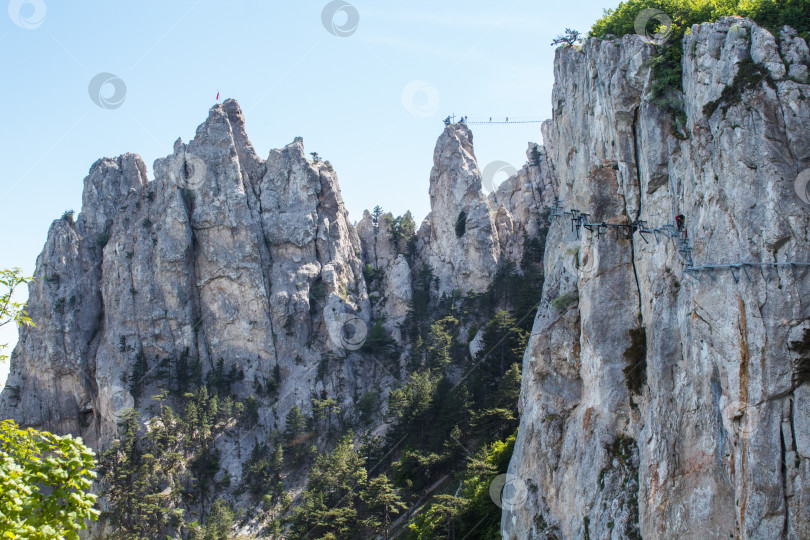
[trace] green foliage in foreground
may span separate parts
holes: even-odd
[[[81,440],[70,435],[58,436],[51,433],[32,429],[20,429],[13,420],[4,420],[0,425],[0,537],[7,538],[40,539],[79,538],[77,531],[85,529],[87,520],[97,520],[99,513],[95,508],[96,495],[89,493],[94,477],[95,455]],[[13,300],[15,289],[34,280],[23,276],[19,267],[8,270],[0,270],[0,327],[11,322],[25,326],[33,326],[33,322],[26,312],[24,304]],[[0,354],[0,363],[9,357]],[[5,348],[6,344],[0,344],[0,352]]]
[[[648,32],[654,33],[660,30],[668,34],[666,41],[659,48],[659,52],[653,60],[653,82],[651,90],[653,102],[668,109],[672,113],[676,126],[672,133],[682,136],[686,119],[679,93],[682,89],[683,36],[690,31],[692,25],[714,21],[725,16],[747,16],[776,34],[783,25],[791,26],[806,38],[810,38],[810,0],[628,0],[620,3],[616,9],[605,10],[604,16],[593,25],[588,37],[605,38],[612,35],[618,37],[636,32],[635,24],[638,16],[645,9],[658,9],[672,19],[672,29],[646,27]],[[661,21],[654,18],[647,24],[660,25]]]
[[[20,429],[12,420],[5,420],[0,425],[0,536],[7,538],[40,539],[79,538],[77,531],[86,529],[86,520],[97,520],[99,513],[95,508],[96,496],[88,492],[96,475],[93,470],[95,463],[94,453],[84,445],[80,439],[69,435],[60,436],[31,429]]]
[[[10,323],[15,323],[22,326],[33,326],[33,322],[25,310],[25,304],[13,300],[13,296],[16,289],[21,285],[33,282],[33,278],[23,276],[20,268],[0,270],[0,327]],[[0,354],[0,364],[8,359],[7,355]],[[5,344],[0,344],[0,353],[8,346]]]

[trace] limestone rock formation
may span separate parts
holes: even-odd
[[[448,124],[437,141],[430,181],[431,212],[418,229],[409,214],[368,213],[353,227],[342,202],[336,174],[328,163],[308,159],[300,138],[262,159],[248,140],[241,111],[234,100],[212,108],[190,143],[176,142],[172,153],[154,163],[155,179],[147,179],[144,163],[134,154],[96,161],[85,180],[82,213],[54,221],[38,263],[27,309],[38,326],[23,329],[12,357],[10,379],[0,398],[0,413],[30,426],[79,435],[94,448],[104,448],[116,435],[121,414],[132,406],[148,418],[158,390],[175,390],[192,363],[203,378],[223,368],[233,375],[229,389],[234,398],[256,400],[255,423],[228,431],[216,440],[222,477],[241,478],[249,449],[285,427],[287,414],[297,405],[308,415],[318,400],[334,400],[339,432],[357,424],[360,395],[380,398],[362,426],[363,435],[386,435],[386,397],[424,363],[430,344],[412,337],[415,304],[421,301],[422,329],[448,313],[462,320],[446,334],[454,359],[444,382],[455,384],[482,355],[486,317],[469,307],[486,300],[493,311],[505,308],[503,300],[486,293],[497,275],[519,283],[526,253],[544,249],[542,296],[520,299],[527,314],[541,301],[523,360],[519,431],[509,469],[501,526],[504,538],[810,538],[810,397],[807,354],[793,345],[810,337],[810,267],[788,263],[810,261],[810,208],[797,193],[796,179],[810,168],[810,50],[805,40],[787,26],[776,35],[746,19],[728,18],[694,27],[684,41],[683,120],[650,99],[655,45],[636,35],[557,50],[551,119],[543,125],[544,146],[528,145],[528,163],[491,193],[485,193],[468,125]],[[308,474],[286,463],[283,489],[298,494]],[[305,433],[315,448],[329,449],[335,434],[330,413],[327,429]],[[542,278],[536,256],[532,262],[532,288]],[[258,533],[262,524],[251,522],[245,532]],[[246,507],[235,490],[227,495]]]
[[[9,381],[0,398],[0,413],[28,426],[81,436],[93,449],[106,449],[118,435],[121,418],[134,407],[145,426],[156,411],[154,396],[165,390],[180,400],[192,381],[200,388],[227,373],[229,399],[255,403],[255,421],[223,432],[214,442],[219,459],[216,481],[241,478],[251,448],[284,431],[287,415],[296,405],[310,417],[317,401],[332,400],[342,430],[359,423],[358,399],[369,394],[377,395],[376,425],[361,424],[367,432],[382,435],[387,428],[383,415],[389,390],[402,384],[411,345],[401,328],[412,312],[415,276],[431,275],[425,286],[434,303],[445,293],[484,292],[501,261],[518,263],[524,241],[541,235],[532,217],[551,196],[544,149],[531,147],[544,158],[524,167],[489,203],[481,188],[481,177],[472,146],[472,135],[466,124],[451,124],[438,139],[430,186],[432,213],[418,231],[411,215],[365,214],[355,228],[348,219],[335,173],[329,163],[308,159],[301,138],[261,159],[248,139],[242,112],[234,100],[213,107],[191,142],[176,141],[172,154],[155,161],[151,180],[140,157],[132,154],[96,161],[85,180],[82,209],[76,220],[68,214],[53,223],[37,266],[27,309],[37,326],[23,329],[12,357]],[[328,450],[334,431],[330,412],[328,429],[307,431],[307,444]],[[285,471],[285,490],[296,494],[306,481],[306,468]],[[494,205],[511,224],[496,231]],[[367,350],[365,339],[373,334],[380,351]],[[257,521],[245,529],[253,534],[263,526]],[[459,214],[466,215],[458,232]]]
[[[502,525],[504,538],[805,538],[810,536],[810,449],[807,445],[809,385],[801,377],[800,354],[790,348],[810,325],[808,267],[784,265],[707,269],[709,264],[808,262],[810,213],[793,188],[798,174],[810,166],[810,86],[806,85],[807,44],[787,27],[778,39],[748,19],[728,18],[694,27],[684,42],[684,96],[687,136],[678,136],[669,113],[649,101],[653,45],[634,35],[614,40],[588,40],[580,50],[567,46],[556,51],[552,120],[544,125],[545,143],[557,177],[561,206],[547,238],[542,300],[524,359],[520,430],[509,471],[525,497],[505,506]],[[566,208],[588,213],[587,223],[625,225],[646,221],[647,235],[617,226],[600,235],[582,228],[577,236]],[[739,77],[753,69],[769,74],[752,84]],[[686,233],[677,231],[675,216],[684,214]]]
[[[394,237],[395,217],[390,213],[384,213],[375,220],[369,212],[365,210],[363,218],[356,226],[361,241],[362,251],[367,261],[367,268],[371,269],[371,274],[365,276],[368,286],[371,290],[370,295],[377,315],[381,318],[387,331],[396,341],[401,342],[400,326],[407,317],[413,293],[412,270],[407,258],[408,250],[408,239],[402,238],[397,242]],[[408,219],[413,220],[408,213]]]
[[[514,175],[507,179],[488,195],[488,204],[495,213],[494,219],[498,238],[499,248],[503,259],[519,262],[524,252],[526,240],[539,237],[542,233],[541,222],[547,218],[544,214],[554,203],[557,197],[553,167],[544,147],[531,142],[527,151],[527,163]]]
[[[423,239],[423,251],[419,254],[433,269],[439,279],[439,292],[445,294],[455,290],[481,292],[486,289],[498,264],[500,251],[492,210],[482,190],[481,175],[473,150],[472,132],[465,123],[449,124],[435,146],[434,166],[431,172],[430,189],[431,212],[418,235]]]
[[[75,224],[65,219],[55,221],[38,264],[29,306],[38,326],[24,330],[13,356],[9,384],[2,398],[2,413],[29,425],[79,434],[94,447],[103,446],[114,435],[121,410],[134,405],[145,409],[153,394],[181,355],[199,360],[205,375],[221,359],[241,374],[235,393],[244,398],[272,378],[278,365],[281,378],[276,402],[261,406],[261,427],[254,436],[282,426],[285,413],[296,403],[308,411],[311,395],[326,389],[351,408],[351,396],[370,387],[372,371],[354,364],[352,355],[319,378],[315,371],[326,351],[345,351],[339,337],[346,313],[368,322],[370,310],[361,268],[360,242],[344,208],[334,172],[323,163],[307,160],[301,138],[261,160],[247,139],[241,111],[234,100],[214,107],[190,144],[176,143],[173,154],[155,162],[155,179],[148,182],[143,162],[135,155],[97,161],[85,181],[82,210]],[[125,381],[141,358],[146,364],[142,396],[132,396]],[[222,441],[224,456],[237,441]],[[231,460],[232,474],[238,474],[238,460]]]

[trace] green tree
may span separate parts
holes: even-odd
[[[301,503],[296,509],[292,519],[293,525],[291,530],[293,538],[349,538],[357,536],[362,526],[359,514],[362,502],[359,496],[363,491],[366,484],[367,474],[362,458],[354,448],[352,442],[353,433],[349,432],[330,454],[324,453],[316,458],[311,470],[306,491],[302,494]]]
[[[581,34],[579,31],[568,28],[566,28],[565,33],[556,37],[551,44],[552,46],[563,45],[573,46],[581,42]]]
[[[387,218],[390,232],[393,240],[398,252],[411,257],[415,254],[416,248],[416,224],[409,210],[406,213],[394,219]]]
[[[505,473],[512,455],[517,432],[502,441],[495,441],[478,449],[473,455],[469,457],[459,478],[462,487],[458,495],[438,495],[428,504],[409,527],[412,537],[419,539],[448,538],[478,538],[492,540],[501,538],[500,531],[501,510],[494,502],[489,494],[490,485],[497,475]]]
[[[369,481],[365,489],[361,494],[361,498],[366,505],[368,517],[363,521],[364,525],[378,534],[382,534],[384,539],[388,540],[391,521],[407,507],[395,490],[387,475],[382,474]]]
[[[70,435],[60,436],[30,428],[21,430],[13,420],[4,420],[0,425],[0,535],[9,538],[80,538],[76,532],[86,528],[86,520],[98,520],[99,512],[94,508],[96,496],[88,492],[96,475],[94,453],[84,445],[81,439]],[[22,326],[34,326],[33,322],[25,310],[25,305],[12,299],[16,290],[20,285],[31,283],[33,278],[23,276],[19,267],[8,270],[0,270],[0,327],[13,322]],[[6,348],[7,344],[0,344],[0,352]],[[0,355],[0,363],[9,357]]]
[[[443,370],[449,366],[452,361],[452,353],[451,349],[455,341],[455,335],[459,322],[455,317],[447,316],[431,325],[427,349],[431,367],[439,370]]]
[[[233,537],[231,533],[235,523],[236,513],[232,505],[225,500],[220,498],[215,501],[211,508],[205,524],[204,532],[202,536],[202,540],[227,540]]]
[[[404,433],[423,437],[427,426],[426,414],[432,407],[439,378],[429,370],[412,374],[410,381],[401,388],[391,391],[389,398],[389,415],[398,421],[398,436]]]
[[[179,492],[186,484],[187,475],[183,473],[184,455],[181,436],[178,432],[178,420],[167,405],[163,405],[159,417],[155,419],[145,437],[139,440],[140,421],[138,411],[130,410],[124,414],[121,425],[122,433],[100,456],[99,472],[102,480],[102,493],[110,503],[102,516],[115,526],[117,538],[138,540],[157,537],[168,528],[176,530],[182,525],[182,511],[176,507],[180,503]],[[170,490],[163,490],[164,486],[169,486]]]
[[[129,380],[130,391],[136,401],[141,396],[145,386],[147,383],[147,376],[149,369],[146,357],[141,347],[136,355],[132,370],[128,380]]]
[[[281,467],[276,468],[272,462],[266,445],[255,443],[250,455],[243,468],[243,481],[250,493],[257,496],[264,495],[268,487],[274,483],[275,479],[281,472]]]
[[[373,215],[373,222],[375,225],[379,223],[379,218],[383,213],[384,212],[381,206],[377,205],[376,205],[373,210],[372,217]]]
[[[478,360],[484,362],[484,370],[489,372],[493,377],[498,379],[504,374],[507,367],[515,363],[521,363],[528,341],[528,332],[518,327],[515,317],[506,311],[499,311],[487,324],[483,333],[483,347],[478,356]]]
[[[464,535],[458,535],[458,520],[465,511],[470,501],[462,497],[444,494],[437,495],[427,509],[417,517],[416,521],[410,526],[410,530],[415,533],[415,537],[420,540],[426,539],[443,538],[449,539],[462,538]]]
[[[215,446],[215,441],[226,428],[229,419],[220,408],[218,394],[210,395],[206,386],[202,386],[195,392],[191,394],[186,394],[187,401],[181,424],[181,429],[186,454],[189,458],[189,468],[193,475],[193,480],[197,487],[198,500],[201,510],[201,517],[205,517],[205,502],[214,477],[219,470],[219,456]]]
[[[372,390],[363,394],[356,402],[356,407],[359,412],[359,416],[361,421],[366,424],[370,423],[376,413],[378,406],[379,395],[377,391]]]
[[[96,475],[94,453],[83,444],[80,438],[75,438],[70,435],[60,436],[32,429],[21,429],[11,420],[4,420],[0,425],[0,536],[7,538],[40,539],[62,538],[79,539],[77,531],[86,529],[86,520],[96,520],[100,514],[95,508],[96,496],[88,492]]]
[[[215,444],[217,439],[232,422],[237,407],[227,399],[221,402],[217,395],[210,396],[206,387],[202,386],[196,392],[184,394],[185,407],[181,415],[175,413],[167,402],[168,390],[152,398],[158,403],[159,411],[146,422],[146,429],[142,429],[138,411],[130,410],[124,414],[120,427],[120,436],[101,454],[99,470],[102,480],[103,493],[109,501],[109,506],[104,515],[116,528],[116,538],[142,539],[179,535],[191,525],[184,522],[184,509],[192,505],[198,508],[202,523],[206,523],[207,500],[212,489],[213,479],[219,470],[219,458]]]
[[[294,462],[300,462],[305,456],[303,441],[304,435],[307,431],[307,417],[304,415],[299,406],[295,405],[287,414],[285,428],[283,434],[283,439],[290,450],[289,454],[292,458]]]
[[[21,269],[16,267],[10,270],[5,269],[0,271],[0,327],[13,322],[21,326],[35,326],[25,309],[25,304],[14,300],[13,295],[20,285],[27,284],[33,281],[34,277],[26,277],[22,275]],[[0,354],[0,362],[4,362],[8,359],[8,355]],[[0,344],[0,353],[7,348],[7,344]]]
[[[313,410],[313,415],[316,425],[321,424],[325,427],[327,431],[331,429],[332,423],[332,419],[334,415],[339,415],[341,410],[340,406],[334,398],[327,398],[320,400],[312,398]]]
[[[202,368],[199,359],[190,357],[190,352],[187,346],[177,359],[175,365],[174,393],[181,397],[191,389],[199,387],[202,383]]]
[[[389,337],[388,334],[382,324],[382,321],[378,319],[370,329],[362,346],[362,351],[370,353],[382,353],[390,350],[396,347],[397,344],[395,340]]]
[[[642,11],[652,9],[661,11],[673,22],[669,25],[659,17],[648,18],[646,32],[651,34],[659,32],[667,38],[659,46],[658,54],[652,59],[653,75],[651,90],[653,102],[668,109],[676,122],[676,129],[685,130],[686,118],[682,101],[683,46],[682,41],[687,31],[695,24],[714,21],[724,16],[737,16],[748,17],[776,33],[780,27],[787,24],[806,36],[810,28],[810,0],[629,0],[620,3],[615,9],[605,10],[603,17],[595,22],[588,37],[606,38],[610,36],[619,37],[637,32],[636,22]]]

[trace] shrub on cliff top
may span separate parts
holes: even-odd
[[[629,0],[620,3],[615,9],[605,9],[603,17],[596,21],[589,33],[589,37],[605,37],[609,35],[621,36],[635,33],[635,20],[644,9],[659,9],[672,19],[673,27],[669,38],[669,42],[679,42],[691,25],[714,21],[724,16],[735,16],[749,17],[761,25],[773,29],[788,25],[800,32],[807,32],[810,28],[810,0]]]
[[[679,94],[682,89],[682,61],[683,55],[682,38],[689,32],[692,25],[714,21],[725,16],[740,16],[750,18],[775,33],[784,25],[790,25],[806,39],[810,38],[810,0],[629,0],[620,3],[615,9],[605,10],[603,17],[595,22],[587,37],[605,38],[612,36],[619,37],[636,32],[636,20],[644,9],[660,10],[672,20],[672,27],[666,30],[667,37],[653,60],[653,82],[651,90],[652,102],[671,111],[676,128],[673,133],[680,136],[685,129],[685,116]],[[654,28],[649,25],[662,24],[656,17],[648,21],[647,32],[665,31],[662,27]]]

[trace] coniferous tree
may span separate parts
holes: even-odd
[[[452,347],[455,339],[454,334],[459,322],[458,319],[451,316],[447,316],[431,325],[428,346],[427,350],[429,355],[431,367],[440,370],[446,369],[452,361]]]
[[[99,467],[103,492],[111,505],[102,515],[116,526],[118,538],[131,539],[154,538],[168,531],[177,531],[182,525],[182,511],[178,507],[180,502],[178,495],[186,480],[182,472],[183,455],[181,438],[177,435],[177,420],[168,406],[162,405],[160,415],[153,420],[145,437],[139,439],[140,416],[134,409],[126,413],[122,421],[123,432],[121,437],[113,442],[109,449],[101,453]],[[169,491],[163,488],[169,484]]]
[[[290,450],[289,453],[294,462],[299,463],[306,455],[303,437],[307,430],[307,417],[304,415],[299,406],[295,405],[288,413],[286,417],[286,423],[283,435],[283,439]]]
[[[148,371],[148,365],[146,357],[141,347],[136,355],[132,370],[129,379],[130,391],[133,397],[137,400],[142,394],[146,382],[146,378]]]
[[[381,206],[377,205],[376,205],[373,210],[372,217],[373,215],[373,222],[376,226],[379,222],[379,217],[383,214],[383,210]]]
[[[367,474],[362,458],[353,446],[351,431],[341,441],[332,452],[318,455],[311,469],[306,491],[302,494],[301,503],[296,509],[293,517],[292,538],[349,538],[359,536],[363,529],[361,511],[363,502],[360,496],[367,484]]]
[[[382,535],[384,539],[388,540],[390,524],[395,517],[408,507],[401,499],[387,475],[382,474],[370,480],[360,496],[366,506],[366,513],[368,517],[362,522],[365,526]]]

